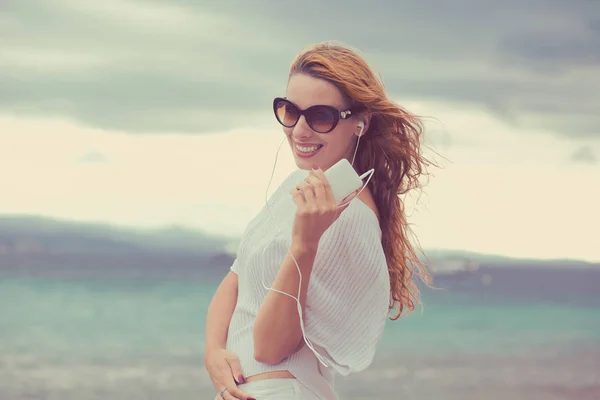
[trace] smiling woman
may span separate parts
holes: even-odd
[[[273,111],[283,130],[298,167],[277,189],[264,209],[249,223],[240,242],[235,261],[216,293],[208,310],[205,363],[216,390],[222,399],[338,399],[332,383],[335,372],[344,375],[364,370],[371,364],[390,311],[396,309],[390,318],[397,319],[404,310],[412,311],[419,300],[419,292],[412,279],[417,269],[427,283],[429,276],[408,239],[408,225],[399,196],[419,186],[419,178],[427,164],[420,150],[421,125],[418,119],[389,100],[380,82],[361,56],[344,46],[324,43],[304,49],[292,64],[285,97],[274,98]],[[341,159],[348,159],[360,174],[373,168],[375,172],[368,187],[337,205],[324,172]]]

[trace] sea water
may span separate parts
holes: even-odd
[[[600,399],[600,270],[559,270],[504,268],[482,269],[474,273],[465,273],[435,279],[439,290],[423,289],[423,306],[396,321],[389,321],[379,349],[371,368],[351,377],[336,377],[336,387],[342,399],[542,399]],[[202,273],[175,271],[165,264],[163,273],[144,274],[143,269],[132,275],[115,269],[83,271],[75,275],[67,273],[16,273],[0,269],[0,399],[213,399],[214,391],[203,365],[204,334],[207,306],[219,282],[205,279]]]

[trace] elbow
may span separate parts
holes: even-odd
[[[272,352],[264,351],[255,349],[254,354],[254,359],[258,362],[265,364],[272,365],[277,365],[281,363],[285,357],[281,357],[281,356]]]
[[[276,346],[273,346],[274,342],[269,343],[268,341],[264,341],[260,342],[255,340],[254,343],[254,359],[259,362],[270,365],[275,365],[279,364],[284,360],[287,355],[283,354]]]
[[[277,340],[274,340],[268,336],[260,335],[255,330],[254,335],[254,359],[259,362],[270,365],[275,365],[279,364],[289,355],[285,353],[283,348],[279,345]]]
[[[254,359],[259,362],[270,365],[276,365],[282,362],[287,356],[276,346],[275,342],[266,340],[258,340],[254,339]]]

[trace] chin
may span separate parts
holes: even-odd
[[[312,168],[313,163],[308,161],[308,160],[296,157],[295,158],[295,162],[298,169],[307,170],[313,169]]]
[[[333,164],[328,162],[329,154],[325,151],[325,148],[321,148],[317,153],[309,157],[305,157],[298,154],[292,142],[290,144],[290,149],[293,155],[295,163],[298,169],[307,170],[311,170],[314,163],[315,164],[322,169],[325,170]]]
[[[294,160],[296,165],[299,169],[308,170],[312,169],[313,164],[315,164],[321,167],[321,157],[316,156],[310,157],[302,157],[297,154],[295,150],[292,145],[291,150],[293,154]]]

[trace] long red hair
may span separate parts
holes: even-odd
[[[419,118],[396,104],[388,98],[382,81],[373,72],[366,61],[354,50],[339,44],[324,42],[304,48],[292,63],[289,76],[300,73],[331,82],[340,90],[353,110],[359,110],[360,115],[370,118],[370,125],[361,138],[354,165],[360,174],[374,167],[375,171],[369,185],[380,215],[380,225],[382,232],[382,244],[386,257],[391,285],[391,299],[390,310],[398,308],[391,320],[398,319],[404,310],[413,311],[420,300],[420,292],[413,279],[415,271],[427,285],[431,282],[431,276],[409,239],[410,228],[406,218],[404,204],[400,196],[421,186],[420,178],[429,162],[422,154],[420,141],[424,127]]]

